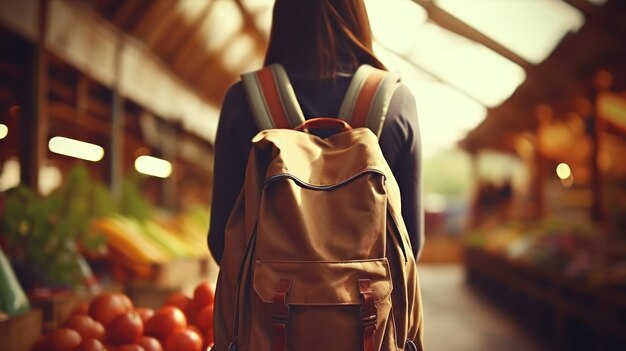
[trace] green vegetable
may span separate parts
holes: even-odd
[[[0,248],[0,311],[6,312],[9,316],[20,314],[29,310],[30,308],[28,300],[22,288],[17,279],[9,262]]]

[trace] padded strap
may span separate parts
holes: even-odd
[[[253,115],[257,126],[259,130],[278,128],[294,128],[302,124],[305,120],[301,109],[297,101],[295,93],[284,68],[279,64],[273,64],[255,72],[246,73],[242,75],[242,80]]]
[[[258,71],[242,74],[242,80],[255,121],[259,130],[278,128],[295,128],[303,123],[305,119],[292,86],[285,70],[280,64],[273,64]],[[391,99],[400,79],[398,75],[366,65],[362,65],[356,71],[340,107],[338,117],[344,120],[354,128],[366,127],[373,131],[379,137],[381,132],[383,124]]]
[[[357,69],[342,103],[339,112],[339,117],[349,123],[354,128],[367,127],[379,137],[382,130],[383,124],[392,96],[399,84],[400,79],[398,75],[386,71],[380,70],[368,65],[362,65]]]

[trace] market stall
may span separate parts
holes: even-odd
[[[626,108],[626,77],[623,62],[625,55],[623,43],[612,26],[621,16],[613,13],[600,12],[579,33],[565,40],[540,67],[546,74],[545,79],[533,78],[524,83],[506,107],[494,109],[487,119],[467,135],[460,145],[473,155],[476,177],[475,195],[466,243],[465,260],[468,282],[529,330],[542,337],[555,349],[579,350],[620,350],[625,347],[626,313],[626,243],[625,228],[626,170],[622,159],[626,149],[626,126],[624,119]],[[584,46],[587,55],[575,55]]]

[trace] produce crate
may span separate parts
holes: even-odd
[[[485,295],[489,300],[503,309],[524,328],[542,338],[557,350],[609,351],[626,350],[626,299],[623,294],[607,291],[600,287],[593,289],[586,287],[580,282],[568,280],[556,274],[548,272],[526,265],[511,261],[504,257],[478,249],[467,248],[464,256],[468,283]]]
[[[0,348],[4,351],[28,351],[36,340],[42,335],[42,314],[40,310],[34,309],[25,313],[0,321]]]
[[[65,293],[42,297],[31,297],[30,300],[33,307],[41,310],[43,319],[43,332],[45,333],[61,327],[73,310],[81,304],[88,303],[97,295],[104,292],[117,292],[121,291],[121,286],[116,285],[112,285],[98,291],[82,293]]]
[[[151,277],[147,280],[132,280],[127,283],[124,288],[125,292],[131,299],[136,306],[152,308],[156,308],[162,306],[168,296],[175,292],[183,292],[190,295],[197,284],[204,281],[208,281],[215,282],[217,275],[218,266],[209,258],[202,258],[198,259],[182,259],[163,264],[153,266]]]

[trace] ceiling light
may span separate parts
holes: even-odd
[[[135,161],[135,169],[139,172],[144,174],[153,176],[161,178],[166,178],[170,176],[172,172],[172,166],[170,162],[162,159],[150,156],[144,155],[138,157]]]
[[[67,156],[86,160],[94,162],[99,161],[104,157],[104,150],[101,146],[94,144],[69,138],[56,136],[50,139],[48,145],[51,152]]]
[[[0,139],[4,139],[8,134],[8,127],[5,125],[4,124],[0,124]]]
[[[556,170],[557,176],[561,179],[568,179],[571,175],[571,170],[569,166],[565,163],[561,163],[557,166]]]

